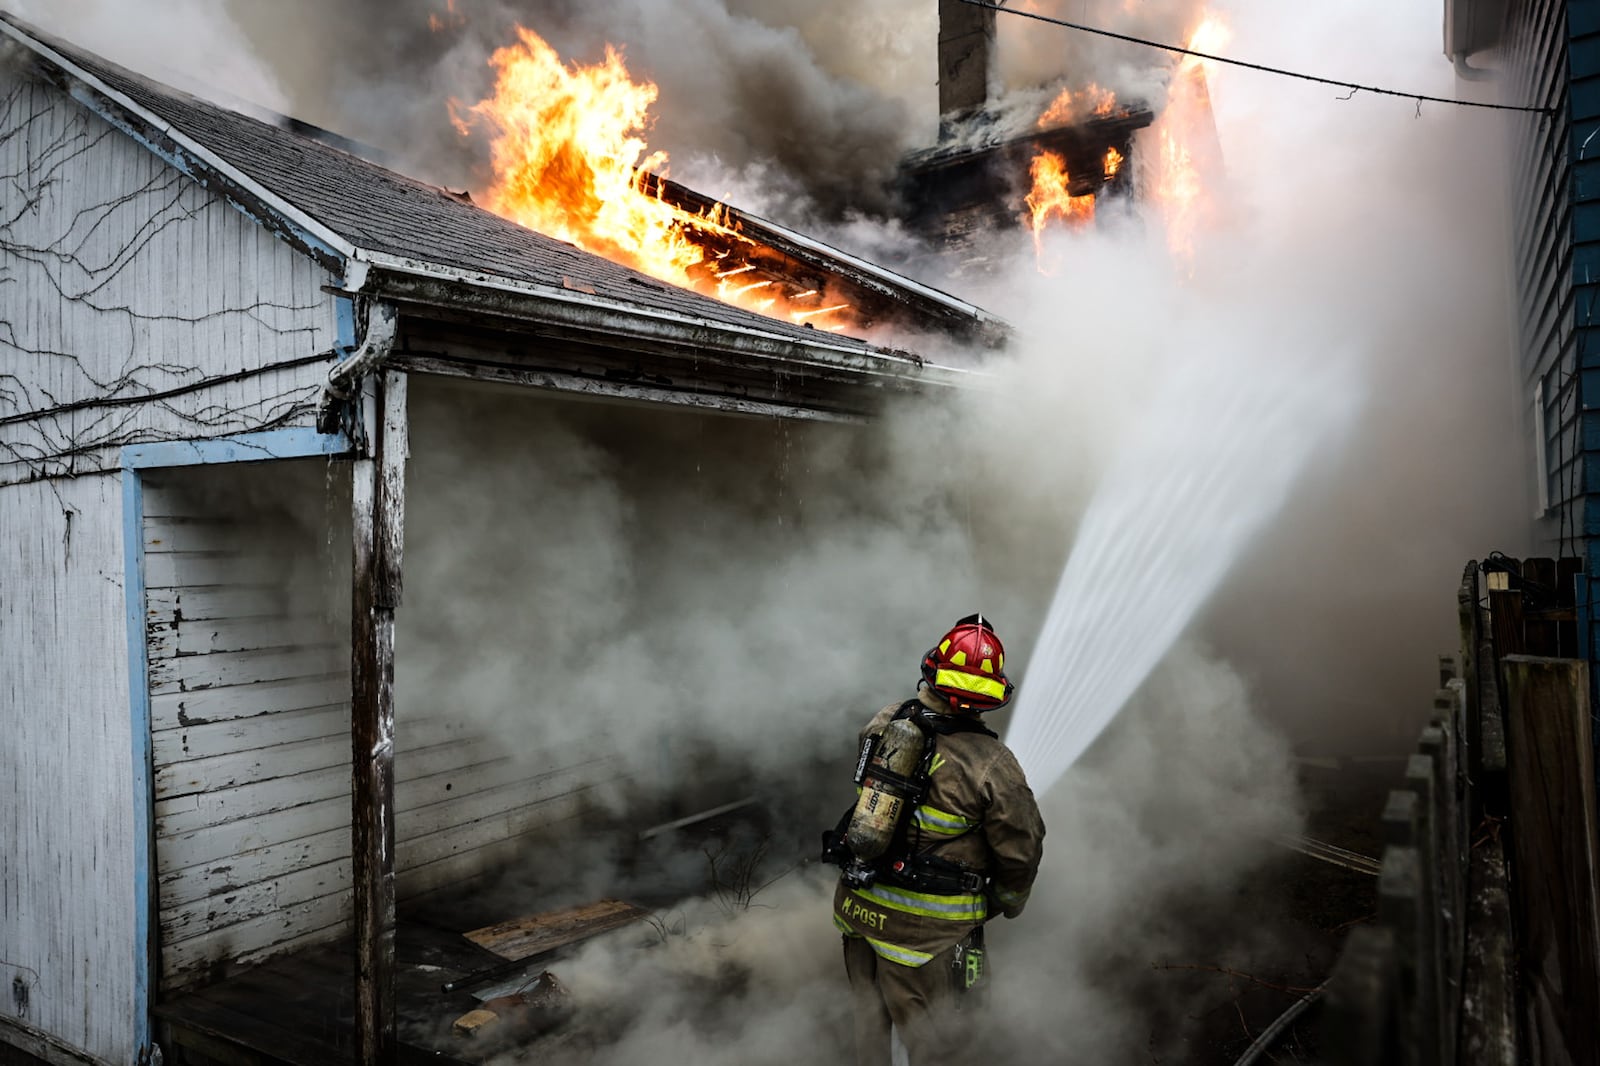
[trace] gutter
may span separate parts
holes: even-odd
[[[1468,61],[1469,56],[1463,53],[1459,53],[1450,56],[1456,75],[1464,81],[1477,82],[1487,82],[1496,80],[1497,73],[1493,70],[1471,66]]]
[[[967,386],[988,375],[973,370],[933,363],[913,353],[858,341],[850,342],[822,332],[813,340],[664,309],[621,303],[585,293],[382,253],[357,250],[362,270],[358,286],[348,294],[489,313],[547,325],[571,327],[606,336],[720,352],[792,368],[948,387]]]

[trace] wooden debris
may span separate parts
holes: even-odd
[[[475,1009],[464,1014],[455,1020],[452,1027],[454,1034],[460,1037],[476,1037],[484,1030],[499,1021],[499,1017],[494,1011],[485,1009]]]
[[[644,918],[650,913],[644,909],[616,899],[603,899],[596,902],[513,919],[464,933],[465,937],[480,946],[508,960],[520,960],[578,942]]]
[[[550,971],[544,971],[513,993],[492,998],[456,1020],[452,1027],[455,1034],[462,1037],[476,1037],[488,1031],[495,1043],[521,1040],[540,1035],[560,1025],[570,1017],[573,1011],[571,995]]]

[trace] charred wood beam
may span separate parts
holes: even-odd
[[[400,601],[404,510],[404,466],[407,454],[406,377],[394,371],[375,376],[364,399],[370,413],[371,455],[356,462],[353,476],[352,753],[352,850],[355,943],[355,1061],[364,1065],[396,1062],[395,1010],[394,635],[394,613]]]
[[[798,287],[824,289],[851,303],[860,317],[868,321],[894,321],[926,331],[936,329],[976,338],[993,347],[1002,346],[1012,333],[1010,324],[975,305],[819,243],[769,221],[728,206],[676,182],[642,171],[639,176],[641,189],[682,210],[714,219],[713,227],[694,237],[718,253],[727,251],[766,273],[782,277]],[[717,228],[728,232],[726,238],[718,235]]]

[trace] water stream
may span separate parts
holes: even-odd
[[[1185,355],[1162,379],[1137,425],[1131,429],[1091,499],[1019,687],[1018,705],[1007,736],[1037,794],[1050,790],[1109,724],[1164,657],[1274,515],[1320,448],[1334,447],[1357,407],[1354,375],[1337,366],[1306,367],[1300,360]]]

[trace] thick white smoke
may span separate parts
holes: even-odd
[[[1210,907],[1258,869],[1267,837],[1297,824],[1289,739],[1408,740],[1427,704],[1433,652],[1449,646],[1451,595],[1461,562],[1520,529],[1519,457],[1508,409],[1499,128],[1491,117],[1384,100],[1223,69],[1210,82],[1228,174],[1220,229],[1202,238],[1192,269],[1173,262],[1149,206],[1088,232],[1051,237],[1056,273],[1041,276],[1025,236],[998,238],[995,276],[961,281],[962,294],[1012,318],[1022,336],[987,393],[899,406],[871,430],[731,420],[418,387],[398,687],[401,709],[453,707],[514,753],[587,743],[617,759],[646,794],[609,797],[628,813],[705,778],[762,790],[783,815],[773,848],[792,861],[848,798],[853,731],[877,706],[909,693],[919,654],[953,618],[979,607],[998,621],[1024,692],[1041,664],[1040,629],[1077,525],[1156,409],[1149,400],[1179,359],[1213,389],[1289,377],[1300,390],[1335,371],[1366,399],[1353,424],[1315,449],[1269,525],[1117,720],[1047,797],[1047,862],[1030,912],[993,930],[1000,1025],[1043,1057],[1123,1062],[1146,1054],[1156,1021],[1175,1047],[1186,1007],[1139,982],[1151,963],[1223,939],[1251,953],[1250,918]],[[658,139],[691,174],[774,175],[777,205],[802,197],[837,215],[888,203],[869,189],[904,148],[933,135],[933,5],[689,1],[463,7],[466,25],[447,35],[427,30],[432,4],[300,3],[226,7],[250,37],[212,41],[209,54],[266,70],[302,117],[381,143],[401,132],[433,177],[471,176],[474,160],[444,123],[441,97],[482,93],[488,53],[516,17],[588,61],[610,39],[662,85]],[[800,871],[731,916],[702,900],[655,947],[617,938],[558,968],[608,1036],[572,1052],[593,1062],[836,1062],[845,1044],[843,979],[826,911],[827,877]],[[1436,10],[1364,1],[1322,11],[1244,0],[1229,6],[1233,54],[1266,62],[1449,95],[1452,74],[1439,52]],[[1159,83],[1165,65],[1021,20],[1001,23],[1007,81],[1020,88],[1085,69],[1110,82],[1124,65]],[[1130,18],[1123,4],[1098,0],[1046,8],[1112,27],[1175,39],[1196,9],[1171,3]],[[591,854],[551,847],[535,856],[543,900],[580,888],[555,883],[577,854],[581,891],[605,891],[615,874]],[[851,239],[883,246],[899,235],[857,218]],[[71,38],[81,22],[36,8],[30,14]],[[160,4],[76,9],[131,20]],[[194,24],[231,30],[215,13]]]

